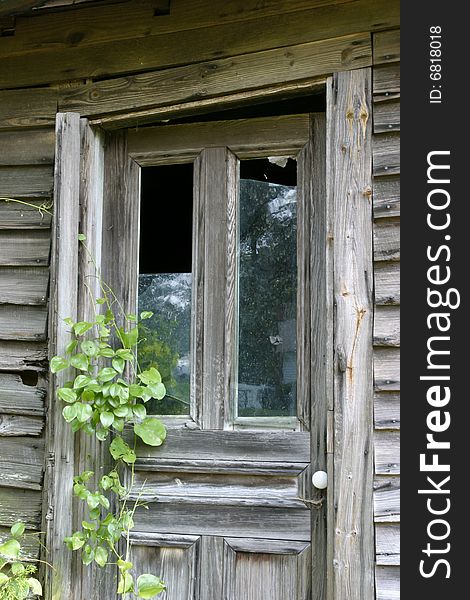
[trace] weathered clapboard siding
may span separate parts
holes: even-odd
[[[40,490],[42,485],[44,456],[44,440],[40,438],[22,437],[0,437],[0,488],[4,486],[25,489],[29,489]]]
[[[50,232],[47,230],[34,230],[30,231],[26,234],[20,230],[0,230],[0,266],[48,266],[50,249]]]
[[[1,341],[0,348],[0,370],[11,371],[21,371],[25,370],[42,371],[46,369],[47,349],[47,344],[43,342]]]
[[[26,166],[0,166],[0,196],[4,197],[25,198],[50,197],[52,190],[53,175],[51,166],[44,166],[40,165]]]
[[[18,490],[11,488],[0,488],[0,527],[8,527],[14,524],[18,520],[24,522],[28,529],[39,529],[41,518],[41,496],[40,492],[32,490]]]
[[[8,373],[0,373],[0,414],[7,415],[26,415],[36,417],[44,416],[44,401],[46,394],[46,383],[40,376],[36,385],[28,385],[24,383],[20,374]],[[0,363],[0,369],[5,366]]]
[[[40,549],[40,541],[39,543],[40,536],[33,535],[35,536],[27,536],[25,539],[24,544],[22,543],[23,554],[25,558],[36,559],[38,558]],[[0,543],[2,543],[6,538],[11,537],[9,527],[0,527]]]
[[[12,131],[0,132],[0,166],[17,165],[37,165],[52,164],[54,156],[54,131],[51,127],[46,129],[26,131]]]
[[[7,129],[13,129],[34,128],[53,125],[55,121],[55,116],[57,108],[58,91],[51,88],[35,88],[26,90],[14,90],[0,91],[0,130]]]
[[[399,233],[400,199],[399,162],[399,139],[400,121],[399,106],[400,84],[399,57],[399,30],[376,33],[373,37],[374,79],[373,89],[374,99],[374,243],[375,275],[374,372],[375,395],[374,400],[375,423],[374,444],[375,467],[374,498],[374,518],[376,526],[376,600],[398,600],[400,596],[399,565],[400,561],[399,538],[400,504],[400,466],[399,443],[400,416],[399,329],[400,280],[399,263],[400,256]]]
[[[45,305],[47,302],[47,291],[49,279],[49,269],[46,267],[0,267],[0,304],[39,305]]]
[[[6,437],[19,436],[40,436],[44,428],[44,421],[42,417],[35,417],[12,415],[4,415],[0,414],[0,436]]]
[[[50,206],[48,199],[28,199],[26,204],[10,201],[0,201],[0,229],[42,229],[49,228],[51,223]],[[15,193],[10,195],[16,196]]]
[[[39,341],[46,340],[46,333],[47,311],[46,307],[36,306],[0,305],[0,339],[7,340],[35,340]]]

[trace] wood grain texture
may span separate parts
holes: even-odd
[[[199,98],[223,95],[239,91],[241,86],[246,90],[318,76],[337,70],[356,68],[370,64],[370,35],[360,34],[323,41],[282,48],[201,63],[94,83],[69,92],[59,103],[60,110],[75,110],[88,117],[102,115],[108,113],[129,112],[129,105],[135,110],[189,101]]]
[[[0,345],[0,369],[10,371],[21,371],[25,370],[44,371],[47,369],[47,345],[43,342],[2,341]]]
[[[374,482],[374,517],[376,522],[391,522],[400,520],[400,478],[396,476],[377,476]]]
[[[41,199],[39,200],[31,199],[26,200],[31,206],[9,201],[0,201],[0,229],[45,229],[50,228],[51,222],[51,215],[41,209],[44,205],[47,209],[50,212],[52,203],[47,199]]]
[[[376,474],[393,474],[395,475],[400,473],[400,431],[387,431],[376,430],[374,435],[375,461],[375,470]]]
[[[397,62],[400,60],[400,32],[399,28],[394,30],[377,32],[373,34],[373,65]]]
[[[224,550],[224,541],[222,537],[210,536],[202,536],[199,543],[200,551],[200,559],[198,585],[198,598],[209,600],[218,600],[223,597],[223,572]]]
[[[44,440],[39,438],[23,437],[0,437],[0,486],[15,487],[13,488],[40,490],[42,486],[44,457]]]
[[[258,118],[246,120],[229,120],[165,126],[166,127],[149,127],[129,132],[128,140],[130,156],[138,163],[143,166],[157,164],[161,162],[189,162],[195,159],[205,147],[228,147],[241,159],[268,154],[295,154],[307,143],[308,127],[308,115],[288,115],[279,117]]]
[[[19,490],[11,488],[0,488],[0,527],[11,527],[16,521],[20,520],[25,524],[28,529],[39,529],[41,521],[41,492],[30,490]]]
[[[25,128],[50,126],[54,126],[57,107],[57,91],[50,88],[39,88],[37,89],[0,91],[0,129]]]
[[[44,421],[42,417],[36,417],[0,414],[0,436],[6,437],[19,436],[40,436],[44,427]]]
[[[395,262],[378,262],[374,264],[375,287],[375,301],[376,305],[400,305],[400,264]]]
[[[50,337],[50,356],[64,354],[66,345],[71,341],[70,327],[62,320],[67,317],[77,320],[78,233],[79,213],[80,126],[79,115],[58,113],[56,125],[56,158],[54,184],[54,213],[51,276]],[[55,568],[45,570],[45,593],[53,600],[72,596],[71,555],[63,551],[63,540],[72,530],[72,503],[73,493],[70,485],[64,485],[64,481],[71,481],[74,474],[74,438],[69,425],[63,420],[61,403],[56,397],[56,390],[72,377],[69,369],[51,376],[49,395],[49,415],[46,442],[48,461],[46,470],[44,504],[44,528],[47,538],[47,559]]]
[[[400,215],[400,181],[399,176],[375,177],[373,183],[374,211],[374,219],[396,217]]]
[[[0,196],[4,197],[23,198],[51,197],[53,178],[52,168],[49,166],[0,166]]]
[[[400,65],[396,63],[392,64],[382,65],[378,67],[374,67],[373,73],[374,83],[373,89],[374,95],[374,101],[378,102],[382,100],[389,101],[390,97],[399,95],[400,91]]]
[[[52,164],[54,157],[55,135],[53,127],[39,130],[12,131],[0,132],[0,166],[23,165],[35,165]]]
[[[0,339],[8,340],[29,341],[41,341],[46,340],[47,307],[38,306],[28,306],[8,305],[4,304],[0,306]]]
[[[374,224],[373,235],[374,233],[374,261],[398,261],[400,258],[400,221],[396,218],[392,218],[390,219],[383,219],[377,220]]]
[[[373,140],[373,172],[375,177],[380,176],[386,176],[400,174],[400,137],[398,132],[386,133],[374,135]]]
[[[400,528],[399,524],[384,524],[378,523],[376,526],[376,543],[377,565],[400,565]]]
[[[383,346],[400,347],[400,311],[398,307],[390,306],[378,306],[375,308],[374,319],[374,346]]]
[[[400,130],[400,101],[395,99],[385,102],[375,103],[373,112],[374,116],[374,133],[381,133]]]
[[[374,403],[375,429],[400,429],[400,397],[399,393],[393,392],[376,392],[374,398]]]
[[[32,559],[37,559],[39,555],[40,547],[39,541],[37,536],[27,536],[23,547],[25,555],[25,557]],[[10,528],[0,527],[0,543],[1,543],[11,536],[10,533]]]
[[[42,417],[44,414],[44,402],[47,390],[44,379],[38,378],[38,385],[27,385],[23,383],[21,375],[10,373],[0,373],[0,412],[4,415],[26,415],[36,417]]]
[[[398,566],[379,566],[376,567],[376,600],[400,600],[400,570]]]
[[[400,353],[398,348],[374,348],[374,385],[376,390],[385,391],[395,391],[400,390]]]
[[[49,230],[46,229],[42,230],[33,230],[28,232],[17,230],[0,230],[0,266],[47,266],[49,262],[49,257],[51,242],[51,235]]]
[[[371,73],[369,69],[361,69],[335,75],[332,86],[327,88],[328,141],[327,162],[328,192],[331,196],[334,209],[334,293],[336,309],[334,328],[335,350],[334,395],[335,427],[334,488],[335,501],[334,580],[334,596],[353,600],[372,600],[374,596],[373,506],[372,487],[373,468],[372,443],[373,404],[372,381],[372,347],[371,343],[373,320],[372,291],[372,197],[371,164],[372,160],[371,137]],[[351,497],[355,498],[355,510],[351,510]]]
[[[49,269],[46,267],[22,267],[18,268],[10,267],[0,267],[0,304],[6,303],[10,304],[27,305],[45,305],[47,301],[47,293],[49,278]]]

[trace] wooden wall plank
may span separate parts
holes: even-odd
[[[400,212],[400,180],[399,176],[374,177],[373,186],[374,208],[374,219],[387,218],[399,216]]]
[[[373,75],[374,80],[373,85],[374,101],[376,102],[382,100],[389,100],[391,96],[399,95],[400,91],[400,67],[398,62],[394,64],[390,64],[378,66],[379,67],[374,66]]]
[[[41,496],[40,492],[32,490],[20,490],[9,488],[0,488],[0,526],[5,527],[11,527],[16,521],[20,520],[26,525],[28,529],[39,529],[41,520]]]
[[[46,340],[46,333],[47,311],[46,307],[39,306],[0,305],[0,339],[8,340],[39,341]]]
[[[400,526],[397,524],[382,524],[380,523],[376,525],[376,541],[377,565],[400,565]]]
[[[17,371],[29,370],[40,371],[46,370],[47,349],[47,345],[42,342],[3,341],[0,345],[0,370]]]
[[[382,133],[390,131],[400,131],[400,103],[397,99],[386,102],[375,103],[374,108],[374,133]]]
[[[386,134],[386,133],[375,135],[373,139],[373,170],[374,176],[394,175],[400,173],[400,137],[398,132]]]
[[[376,392],[374,398],[375,429],[400,429],[400,397],[398,393],[394,392]]]
[[[15,437],[0,437],[0,486],[4,486],[25,489],[29,489],[40,490],[42,485],[44,457],[44,442],[41,438]]]
[[[373,235],[374,233],[374,261],[398,261],[400,258],[400,224],[399,219],[379,219],[374,224]]]
[[[44,198],[39,200],[31,199],[26,200],[27,204],[23,204],[18,202],[6,201],[0,201],[0,229],[46,229],[50,227],[51,221],[51,215],[41,208],[44,207],[50,212],[52,202]]]
[[[135,110],[177,103],[212,96],[227,94],[239,91],[241,86],[246,90],[279,83],[286,83],[301,79],[310,78],[334,71],[358,68],[370,64],[370,34],[358,34],[328,40],[303,44],[282,48],[201,63],[94,83],[69,92],[60,102],[60,110],[75,110],[87,117],[122,111],[128,112],[130,105]]]
[[[391,474],[395,475],[400,473],[400,431],[389,431],[375,430],[374,438],[375,460],[375,468],[376,474]]]
[[[46,230],[27,231],[4,231],[0,230],[0,266],[47,266],[49,261],[50,243],[50,231]]]
[[[25,385],[20,375],[11,373],[0,373],[0,413],[5,414],[19,415],[44,416],[44,401],[46,394],[45,384],[39,380],[37,385]]]
[[[400,389],[400,353],[398,348],[374,348],[374,385],[376,390],[387,391],[395,391]]]
[[[374,482],[374,516],[376,522],[388,522],[399,521],[400,515],[400,478],[397,476],[377,476]]]
[[[336,308],[334,328],[335,350],[334,394],[335,429],[334,466],[334,504],[336,513],[334,527],[334,596],[353,600],[370,600],[374,599],[373,459],[370,449],[373,442],[372,346],[371,342],[373,322],[372,289],[373,270],[372,263],[372,248],[366,241],[372,239],[371,122],[371,71],[366,69],[338,73],[327,88],[328,147],[327,160],[328,193],[332,195],[334,210],[333,236],[334,240],[334,295]],[[351,496],[356,499],[356,510],[351,510]],[[358,535],[351,536],[350,531],[355,531]],[[354,575],[361,571],[361,578]]]
[[[57,109],[57,91],[51,88],[39,88],[37,89],[0,91],[0,130],[16,128],[23,128],[53,126],[55,121],[55,116]]]
[[[376,305],[400,305],[400,264],[396,262],[376,262],[374,266],[375,286],[375,301]]]
[[[36,130],[25,130],[0,132],[0,165],[33,165],[52,164],[54,156],[54,142],[55,136],[53,128]]]
[[[25,305],[39,305],[44,306],[47,302],[47,292],[49,277],[49,269],[46,267],[0,267],[0,304],[7,303]]]
[[[0,167],[0,196],[4,197],[21,198],[27,198],[50,197],[52,189],[53,177],[52,168],[48,166],[19,166],[17,167]]]
[[[39,540],[37,536],[27,536],[24,543],[23,549],[26,557],[32,559],[37,559],[39,555],[40,545]],[[10,533],[10,528],[0,527],[0,543],[1,543],[11,536]]]
[[[38,436],[41,434],[44,427],[44,418],[38,417],[11,415],[4,415],[0,414],[0,436],[6,437],[17,436]]]
[[[386,63],[398,62],[400,59],[400,29],[394,29],[396,30],[376,32],[373,36],[373,61],[374,65]]]
[[[375,308],[374,319],[374,346],[385,346],[400,347],[400,311],[398,307],[390,306],[378,306]]]
[[[400,600],[400,570],[398,566],[379,566],[376,567],[376,600]]]

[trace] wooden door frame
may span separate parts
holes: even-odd
[[[325,145],[304,149],[304,160],[310,160],[313,152],[326,152],[326,182],[311,192],[312,230],[307,234],[311,241],[312,265],[309,276],[311,284],[316,283],[310,306],[312,360],[312,388],[316,397],[323,398],[329,431],[325,441],[321,434],[312,440],[318,449],[325,443],[329,480],[327,509],[327,591],[323,587],[318,596],[330,600],[372,600],[374,596],[374,553],[372,487],[373,466],[372,445],[372,284],[371,131],[370,68],[337,73],[326,80],[327,110]],[[124,133],[113,133],[103,146],[108,157],[114,154],[114,159],[94,166],[94,176],[104,179],[102,256],[103,275],[113,288],[125,290],[124,300],[128,305],[135,294],[134,270],[122,266],[131,265],[138,252],[135,241],[123,242],[130,236],[120,235],[128,227],[113,212],[105,209],[113,197],[130,198],[139,188],[139,167],[128,151]],[[55,399],[58,378],[52,378],[49,409],[48,443],[49,457],[45,488],[49,559],[60,571],[49,579],[46,587],[52,600],[64,593],[74,599],[71,568],[60,541],[71,522],[72,499],[66,494],[63,502],[57,503],[58,486],[74,460],[80,460],[80,448],[73,449]],[[67,220],[77,213],[79,201],[77,186],[64,184],[68,176],[63,167],[56,168],[54,244],[52,277],[51,340],[54,352],[59,352],[67,337],[56,316],[75,310],[61,292],[63,265],[69,263],[77,223],[66,226],[60,215]],[[63,157],[66,144],[73,144],[72,160],[78,161],[75,144],[78,114],[58,114],[56,156]],[[124,263],[109,258],[121,256],[124,249],[128,260]],[[124,207],[127,219],[136,220],[128,205]],[[321,519],[314,524],[313,532],[323,528]],[[351,497],[360,510],[350,511]],[[72,129],[66,132],[62,125],[71,121]],[[67,457],[63,453],[62,442],[67,444]]]

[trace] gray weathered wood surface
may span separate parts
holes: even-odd
[[[0,339],[13,340],[22,340],[41,341],[46,340],[46,331],[47,311],[46,307],[40,306],[21,306],[4,304],[0,306]]]
[[[376,476],[374,483],[374,518],[376,522],[391,522],[400,520],[400,478],[397,476],[381,476]]]
[[[25,489],[40,490],[42,484],[44,457],[44,440],[28,437],[0,437],[0,486],[4,486]]]
[[[51,238],[49,229],[28,231],[26,235],[22,230],[0,230],[0,266],[48,266],[49,260]]]
[[[376,566],[376,600],[400,600],[400,570],[398,566]]]
[[[399,524],[386,524],[378,523],[376,527],[377,565],[400,565],[400,528]]]
[[[375,425],[376,429],[400,429],[400,397],[398,393],[394,392],[376,392],[374,399]]]
[[[374,179],[373,187],[374,197],[374,218],[378,219],[379,218],[397,217],[400,213],[400,181],[398,176],[378,177]]]
[[[375,284],[375,301],[376,305],[400,305],[400,265],[396,262],[376,262],[374,266]]]
[[[40,229],[49,228],[51,223],[51,215],[42,209],[42,206],[51,207],[52,203],[47,199],[41,199],[37,200],[33,198],[26,201],[33,206],[28,206],[24,204],[13,202],[0,201],[0,229]],[[16,198],[16,193],[13,188],[10,195]]]
[[[4,303],[22,305],[45,305],[47,302],[47,291],[49,279],[49,269],[46,267],[20,267],[18,268],[0,267],[0,304]]]
[[[7,414],[37,416],[43,416],[44,412],[44,402],[46,394],[46,386],[44,381],[39,379],[37,385],[26,385],[22,380],[21,375],[10,373],[0,373],[0,413]],[[3,367],[0,362],[0,368],[5,368]]]

